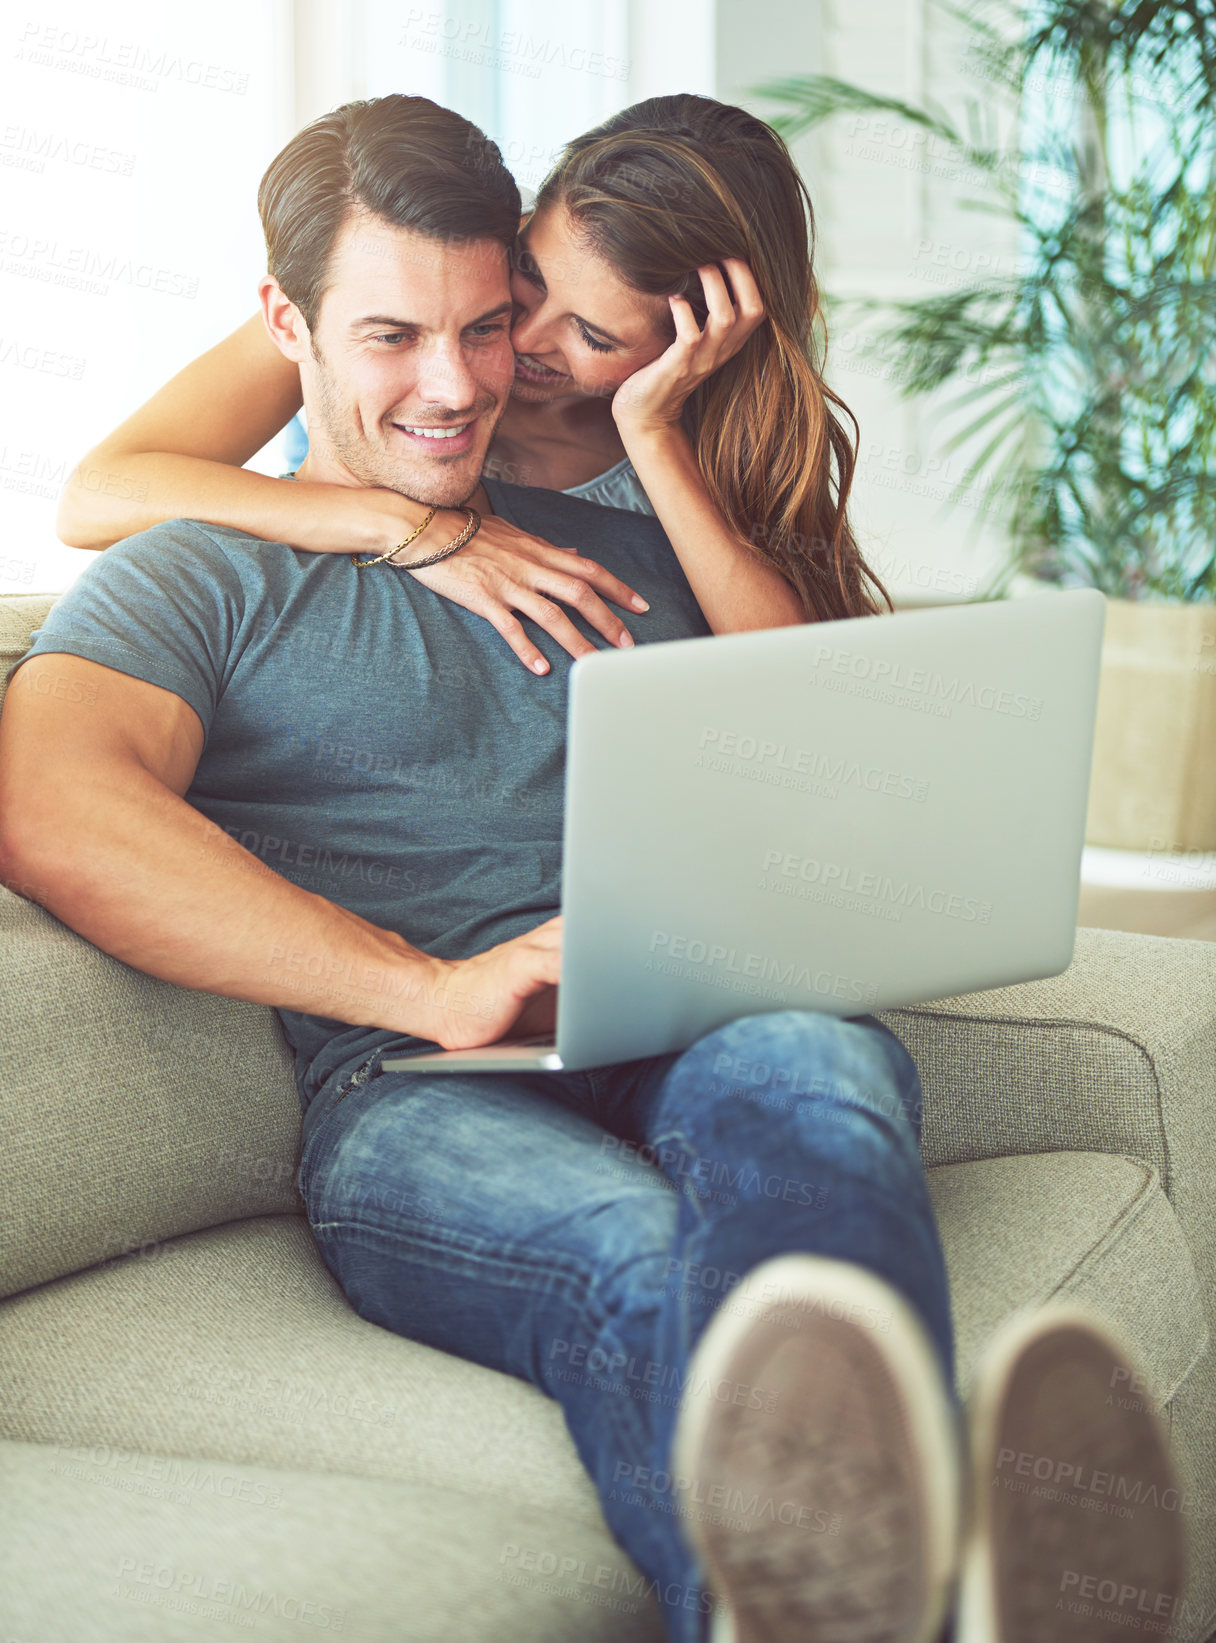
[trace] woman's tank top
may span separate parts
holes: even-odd
[[[630,461],[627,457],[604,473],[578,486],[570,488],[563,493],[605,506],[647,514],[654,516],[655,512]]]

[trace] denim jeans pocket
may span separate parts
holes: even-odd
[[[307,1135],[303,1145],[297,1183],[302,1196],[307,1199],[320,1132],[327,1127],[334,1112],[354,1091],[365,1087],[379,1071],[376,1052],[358,1067],[329,1094],[322,1091],[315,1099],[310,1114],[319,1103],[320,1111],[310,1124],[306,1122]]]

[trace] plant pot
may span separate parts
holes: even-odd
[[[1206,604],[1141,603],[1108,598],[1086,837],[1091,844],[1136,851],[1216,851],[1216,605]]]

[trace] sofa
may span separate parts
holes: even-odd
[[[274,1011],[153,980],[81,939],[14,886],[0,889],[0,1110],[4,1183],[0,1249],[0,1637],[7,1643],[166,1643],[219,1636],[223,1624],[273,1640],[332,1634],[363,1643],[659,1643],[659,1610],[609,1533],[556,1405],[532,1386],[405,1339],[358,1317],[317,1253],[296,1187],[301,1108]],[[964,1396],[985,1338],[1013,1310],[1061,1295],[1089,1303],[1116,1321],[1138,1348],[1146,1379],[1117,1393],[1159,1401],[1167,1411],[1191,1547],[1191,1580],[1167,1634],[1178,1643],[1198,1643],[1216,1629],[1216,1365],[1211,1336],[1216,1274],[1216,945],[1082,928],[1070,968],[1056,978],[884,1012],[918,1064],[925,1096],[924,1154],[950,1271]],[[52,597],[0,598],[0,678],[24,652]]]

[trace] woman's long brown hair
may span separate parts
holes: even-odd
[[[619,113],[569,144],[538,193],[535,209],[563,205],[591,248],[613,264],[630,287],[650,295],[682,294],[702,325],[707,314],[697,268],[730,256],[750,264],[767,316],[738,353],[696,389],[685,407],[685,419],[709,493],[740,538],[781,571],[800,596],[809,620],[855,617],[892,609],[888,593],[859,551],[845,511],[856,463],[857,422],[822,379],[818,339],[824,328],[813,267],[814,219],[810,197],[785,144],[770,127],[743,109],[690,93],[649,99]]]

